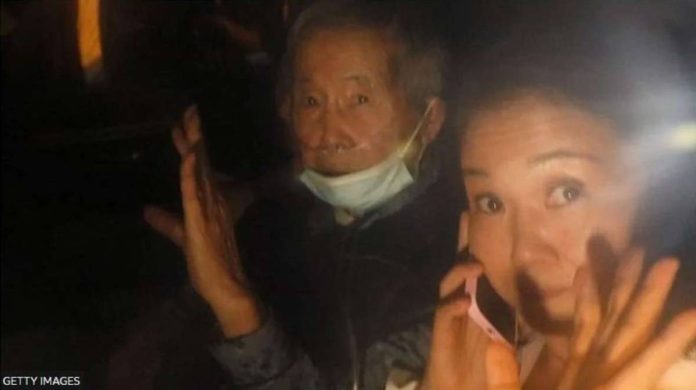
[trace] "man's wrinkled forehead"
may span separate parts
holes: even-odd
[[[393,68],[395,47],[382,31],[358,27],[341,27],[337,28],[315,30],[304,36],[297,49],[293,69],[294,75],[293,79],[297,86],[302,86],[312,82],[321,71],[335,70],[337,78],[363,86],[372,86],[379,81],[390,85],[393,78]]]
[[[340,78],[341,80],[346,82],[355,84],[364,87],[370,88],[374,86],[373,78],[370,75],[362,73],[356,73],[350,72]],[[297,80],[297,85],[301,87],[305,87],[311,85],[313,81],[311,74],[300,74]]]

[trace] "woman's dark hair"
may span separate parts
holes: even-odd
[[[694,117],[693,91],[688,89],[684,70],[673,44],[658,23],[630,10],[605,7],[566,7],[528,9],[530,15],[523,15],[503,35],[498,42],[478,55],[476,59],[460,67],[461,85],[458,95],[456,125],[461,129],[471,114],[479,109],[496,105],[525,91],[536,91],[551,99],[558,99],[571,102],[595,114],[610,120],[622,134],[647,131],[655,132]]]

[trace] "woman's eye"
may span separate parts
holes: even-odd
[[[475,201],[477,210],[486,214],[493,214],[498,212],[503,209],[503,204],[500,199],[493,195],[482,195],[477,197],[476,197]]]
[[[358,104],[364,104],[368,102],[369,100],[367,96],[363,95],[358,95],[356,98]]]
[[[561,184],[553,187],[549,193],[547,204],[551,207],[560,207],[571,203],[575,201],[583,195],[583,188],[581,184],[577,183],[571,184]]]

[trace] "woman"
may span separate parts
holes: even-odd
[[[645,210],[646,183],[652,180],[645,166],[670,157],[669,142],[660,147],[671,128],[692,117],[692,100],[684,93],[665,46],[641,29],[600,23],[588,24],[589,18],[549,27],[547,23],[531,23],[514,31],[512,39],[488,53],[476,71],[467,73],[476,81],[465,88],[462,119],[461,168],[470,210],[462,215],[460,238],[462,248],[467,247],[469,261],[456,266],[441,283],[442,303],[436,314],[430,364],[422,387],[436,389],[622,389],[696,389],[696,361],[685,359],[684,352],[696,338],[696,306],[692,301],[654,338],[661,314],[681,262],[675,258],[646,256],[646,240],[637,233],[638,215]],[[514,352],[500,342],[492,342],[467,314],[471,299],[462,293],[466,279],[484,274],[517,318]],[[647,136],[650,148],[640,148]],[[488,318],[495,326],[497,318]]]

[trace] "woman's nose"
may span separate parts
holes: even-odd
[[[558,260],[558,254],[555,247],[553,223],[544,214],[542,210],[531,207],[521,210],[514,211],[511,220],[510,227],[510,231],[512,247],[512,258],[515,263],[521,265],[536,262],[549,262]]]

